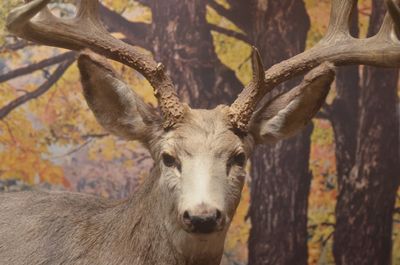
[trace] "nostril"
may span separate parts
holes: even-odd
[[[224,227],[225,221],[223,212],[215,208],[209,208],[207,209],[195,209],[195,211],[191,211],[187,210],[182,213],[181,217],[181,221],[185,230],[192,233],[211,233],[215,231],[218,231]]]
[[[190,216],[188,211],[185,211],[183,214],[183,219],[185,220],[189,220],[190,222]]]
[[[216,212],[216,219],[217,221],[221,219],[222,218],[222,214],[220,210],[217,209]]]

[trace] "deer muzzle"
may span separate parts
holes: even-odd
[[[212,207],[204,203],[203,203],[191,209],[184,210],[180,215],[180,222],[184,230],[189,233],[202,234],[208,234],[219,231],[223,230],[226,222],[226,215],[220,210],[214,207]]]

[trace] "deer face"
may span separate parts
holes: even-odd
[[[149,149],[160,171],[159,186],[165,196],[166,217],[165,221],[176,230],[183,231],[187,234],[225,234],[218,231],[226,232],[238,205],[245,177],[245,165],[255,144],[270,143],[291,135],[304,126],[314,115],[324,101],[334,74],[330,65],[324,64],[309,73],[301,84],[287,93],[276,96],[271,100],[260,105],[256,111],[241,109],[239,105],[249,105],[247,100],[237,102],[238,109],[227,106],[219,106],[211,110],[194,110],[184,105],[179,105],[175,102],[167,102],[172,96],[164,95],[167,100],[161,105],[161,109],[170,108],[167,118],[161,118],[155,110],[144,103],[118,76],[103,58],[87,52],[81,55],[78,61],[85,98],[100,124],[112,133],[129,140],[139,140]],[[259,82],[253,81],[250,88]]]
[[[173,194],[174,202],[177,213],[178,222],[183,229],[190,233],[210,233],[223,230],[231,221],[239,201],[246,174],[245,169],[246,161],[249,156],[252,143],[250,137],[242,137],[236,134],[228,118],[228,108],[221,106],[211,110],[187,110],[183,122],[174,129],[165,133],[162,137],[159,161],[161,169],[161,184],[168,188],[169,192]]]

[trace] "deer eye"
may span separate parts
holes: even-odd
[[[176,159],[175,157],[167,153],[163,153],[162,155],[162,159],[165,166],[168,167],[177,167],[180,171],[180,164]]]
[[[240,153],[234,155],[232,159],[232,163],[238,166],[243,167],[244,167],[246,160],[246,156],[244,152],[240,152]]]
[[[172,155],[165,153],[162,154],[162,159],[165,166],[170,167],[171,167],[175,166],[176,162],[175,158]]]

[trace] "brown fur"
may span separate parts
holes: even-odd
[[[125,200],[108,200],[101,198],[77,193],[57,192],[27,192],[4,194],[0,194],[0,265],[54,265],[58,264],[69,265],[117,265],[172,264],[181,265],[185,264],[202,265],[219,264],[220,256],[209,260],[199,258],[194,261],[177,253],[173,246],[163,221],[165,216],[161,215],[163,202],[161,200],[160,191],[155,184],[159,177],[159,171],[156,167],[149,178],[136,196]]]

